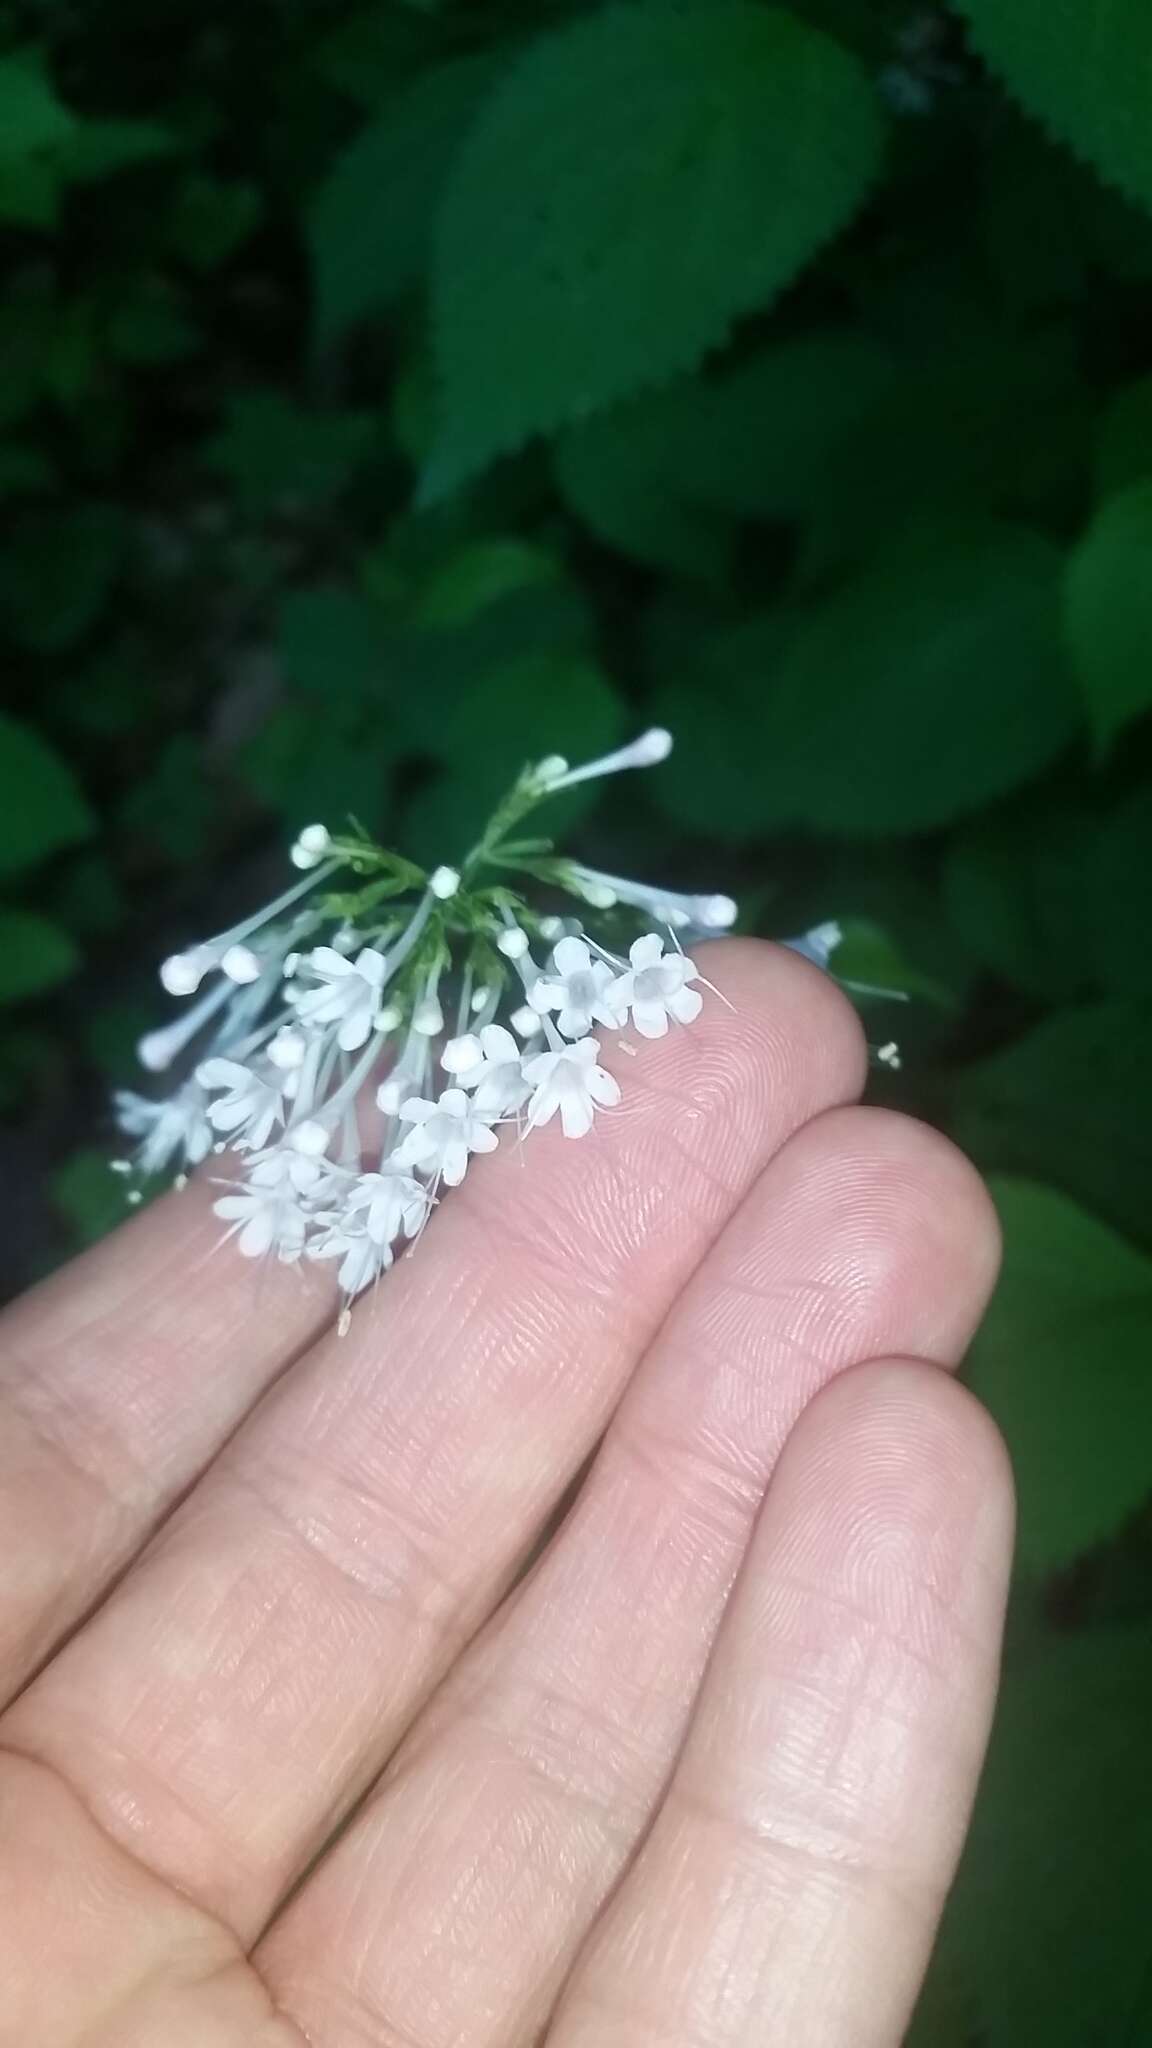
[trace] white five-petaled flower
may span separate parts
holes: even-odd
[[[620,1101],[620,1087],[616,1079],[598,1064],[600,1047],[597,1039],[586,1037],[574,1044],[526,1059],[523,1074],[533,1090],[527,1121],[530,1128],[546,1123],[559,1111],[565,1137],[582,1138],[592,1127],[596,1106],[612,1107]]]
[[[613,982],[609,997],[621,1022],[630,1014],[639,1035],[652,1039],[666,1035],[670,1016],[680,1023],[690,1023],[700,1014],[703,999],[699,991],[687,985],[698,977],[694,961],[677,951],[665,955],[663,939],[653,932],[634,941],[629,952],[630,968]]]
[[[362,1292],[392,1264],[392,1245],[379,1243],[369,1236],[362,1215],[324,1213],[316,1219],[319,1226],[319,1234],[311,1239],[307,1247],[308,1257],[318,1260],[339,1258],[338,1282],[346,1297],[351,1298]]]
[[[227,1134],[232,1145],[248,1150],[260,1151],[267,1146],[275,1126],[284,1116],[284,1078],[275,1068],[267,1079],[241,1063],[218,1057],[204,1060],[196,1070],[196,1078],[203,1088],[218,1095],[206,1112],[214,1131]]]
[[[611,1027],[621,1021],[607,998],[614,976],[605,962],[594,960],[588,945],[581,939],[569,935],[558,942],[552,955],[553,971],[541,977],[528,992],[528,1004],[540,1014],[558,1010],[558,1027],[564,1037],[581,1040],[590,1030],[594,1020]]]
[[[476,1110],[483,1117],[496,1119],[513,1113],[522,1107],[531,1091],[524,1075],[520,1049],[512,1033],[503,1026],[492,1024],[482,1028],[479,1034],[468,1034],[449,1041],[441,1057],[441,1065],[454,1079],[457,1087],[472,1092]]]
[[[299,1022],[307,1026],[338,1025],[337,1043],[344,1052],[358,1051],[368,1040],[381,1007],[381,994],[389,971],[385,955],[370,947],[362,948],[352,960],[329,946],[316,947],[307,957],[306,965],[319,987],[293,987],[292,996]]]
[[[282,1263],[293,1263],[303,1251],[308,1228],[308,1217],[296,1191],[287,1180],[256,1181],[254,1177],[245,1188],[219,1198],[214,1205],[215,1214],[234,1226],[228,1235],[237,1235],[239,1251],[245,1256],[256,1258],[272,1251]]]
[[[345,1216],[358,1219],[370,1240],[380,1247],[389,1248],[398,1237],[416,1238],[426,1221],[430,1204],[428,1192],[412,1175],[386,1161],[381,1171],[359,1174],[345,1201]]]
[[[446,1089],[435,1102],[414,1096],[405,1102],[398,1111],[400,1119],[414,1126],[392,1156],[396,1165],[405,1169],[414,1168],[431,1177],[438,1176],[449,1186],[458,1186],[465,1176],[470,1153],[489,1153],[497,1147],[497,1134],[479,1114],[463,1088]]]
[[[142,1139],[137,1156],[140,1169],[146,1174],[159,1174],[175,1162],[181,1171],[202,1162],[211,1147],[213,1133],[207,1119],[207,1096],[197,1079],[187,1081],[173,1096],[156,1102],[127,1089],[117,1092],[114,1104],[118,1126],[126,1135]]]

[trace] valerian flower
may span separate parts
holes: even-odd
[[[736,904],[726,895],[688,893],[597,870],[552,854],[548,839],[520,836],[534,806],[579,783],[663,761],[672,737],[655,728],[599,760],[574,766],[554,755],[523,770],[468,856],[424,869],[377,845],[352,823],[343,837],[319,822],[303,827],[290,850],[300,878],[271,904],[166,958],[160,981],[182,1008],[139,1043],[141,1063],[157,1074],[184,1060],[190,1073],[162,1103],[124,1092],[116,1102],[122,1126],[141,1141],[136,1162],[148,1173],[173,1168],[179,1177],[214,1150],[233,1162],[214,1207],[243,1255],[294,1264],[302,1257],[335,1264],[344,1301],[337,1328],[346,1328],[350,1302],[384,1275],[405,1243],[415,1245],[441,1199],[513,1125],[521,1136],[557,1118],[566,1137],[580,1139],[621,1099],[621,1083],[602,1065],[595,1027],[657,1039],[698,1017],[707,987],[681,943],[725,932],[736,919]],[[798,944],[826,965],[837,928],[824,925]],[[532,885],[543,884],[561,899],[538,907]]]
[[[489,1153],[497,1148],[498,1135],[478,1112],[462,1087],[445,1090],[435,1101],[417,1097],[411,1098],[400,1107],[399,1118],[413,1127],[394,1155],[396,1166],[415,1169],[454,1188],[463,1181],[471,1154]]]
[[[612,983],[607,999],[622,1021],[629,1013],[636,1030],[646,1039],[662,1038],[668,1031],[670,1018],[686,1025],[696,1020],[704,1003],[699,990],[688,985],[699,977],[693,960],[678,951],[665,954],[663,941],[658,934],[647,934],[636,940],[629,949],[630,968]]]
[[[592,1128],[596,1107],[615,1107],[621,1096],[619,1081],[598,1064],[600,1048],[597,1039],[585,1038],[575,1043],[531,1057],[524,1062],[524,1074],[533,1091],[526,1117],[529,1129],[547,1123],[559,1112],[565,1137],[582,1138]]]
[[[616,1011],[606,998],[613,980],[612,970],[604,961],[594,958],[586,942],[574,936],[566,936],[559,941],[553,952],[551,972],[538,979],[528,990],[528,1004],[541,1015],[558,1011],[558,1029],[568,1039],[580,1039],[589,1032],[595,1020],[610,1027],[619,1021]]]

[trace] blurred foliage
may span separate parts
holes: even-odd
[[[999,1728],[972,1847],[913,2037],[921,2048],[1133,2048],[1150,2037],[1149,1619],[1152,1615],[1152,947],[1152,13],[1143,0],[1055,8],[1046,0],[959,0],[957,12],[887,0],[648,0],[600,9],[577,0],[167,0],[0,0],[0,491],[7,535],[0,557],[0,1103],[13,1204],[3,1240],[10,1287],[112,1225],[122,1198],[103,1170],[108,1086],[127,1077],[157,955],[263,894],[294,828],[351,811],[421,856],[451,859],[509,769],[531,752],[595,750],[650,718],[675,726],[681,748],[651,779],[573,802],[568,823],[600,863],[733,890],[766,931],[843,918],[846,974],[914,998],[869,1006],[873,1038],[901,1037],[905,1065],[876,1091],[952,1130],[992,1175],[1006,1231],[1006,1276],[969,1369],[1009,1436],[1021,1481],[1021,1555]]]

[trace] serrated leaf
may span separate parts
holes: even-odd
[[[958,1138],[984,1168],[1033,1176],[1064,1190],[1118,1229],[1145,1243],[1152,1239],[1152,1082],[1147,1050],[1152,1022],[1152,1008],[1135,1003],[1111,1002],[1053,1013],[1018,1042],[964,1070],[956,1083],[952,1124]]]
[[[1152,208],[1152,150],[1148,141],[1152,112],[1152,17],[1145,0],[1108,0],[1108,4],[1081,4],[1075,0],[957,0],[978,50],[1026,108],[1107,179],[1140,203]]]
[[[1147,2037],[1129,2024],[1144,2001],[1150,1953],[1147,1904],[1152,1882],[1152,1804],[1147,1766],[1148,1727],[1152,1714],[1152,1646],[1146,1630],[1115,1629],[1050,1640],[1006,1674],[971,1836],[944,1925],[940,1961],[960,1970],[979,2015],[980,2048],[1136,2048]]]
[[[1062,557],[1052,542],[1022,527],[990,522],[921,534],[892,544],[811,614],[790,643],[776,674],[764,673],[756,742],[768,767],[775,822],[800,822],[847,835],[897,834],[931,830],[982,806],[1045,768],[1077,731],[1078,707],[1061,644],[1059,602]]]
[[[1067,574],[1065,615],[1070,653],[1083,693],[1091,726],[1100,749],[1107,750],[1125,725],[1152,707],[1152,484],[1140,483],[1106,502],[1070,557]]]
[[[423,482],[428,497],[444,494],[495,456],[693,366],[724,339],[736,317],[768,302],[857,208],[878,166],[881,127],[871,87],[857,63],[839,46],[784,12],[731,0],[609,8],[542,39],[510,70],[469,131],[450,178],[438,234],[433,287],[436,350],[442,389],[441,430]]]
[[[365,127],[338,157],[309,209],[308,230],[315,276],[317,330],[322,345],[364,316],[387,308],[417,281],[425,265],[440,197],[455,156],[495,71],[488,57],[467,57],[422,74]]]
[[[67,931],[46,918],[27,910],[0,910],[0,1003],[10,1003],[35,995],[67,978],[79,966],[79,954]]]
[[[1112,1533],[1152,1490],[1147,1446],[1152,1439],[1152,1261],[1057,1191],[1028,1181],[1007,1179],[992,1183],[1004,1235],[1004,1265],[999,1285],[969,1360],[968,1377],[1003,1429],[1014,1463],[1019,1501],[1018,1546],[1025,1565],[1043,1573],[1060,1566]]]
[[[26,725],[0,713],[0,874],[12,874],[32,865],[64,846],[87,837],[95,822],[69,766]]]

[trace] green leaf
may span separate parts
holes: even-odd
[[[69,767],[28,727],[0,712],[0,874],[13,874],[39,861],[60,848],[89,836],[95,821]]]
[[[968,1379],[1000,1424],[1012,1455],[1019,1498],[1019,1552],[1025,1565],[1044,1573],[1067,1562],[1113,1531],[1152,1491],[1147,1445],[1152,1438],[1152,1261],[1055,1190],[1023,1180],[1005,1179],[992,1184],[1004,1234],[1004,1266],[999,1286],[970,1357]]]
[[[857,208],[878,166],[881,125],[864,71],[840,47],[782,11],[729,0],[611,7],[543,38],[509,71],[467,134],[444,197],[434,272],[434,322],[442,391],[441,433],[424,480],[428,497],[445,493],[498,455],[694,365],[725,338],[737,317],[769,302]]]
[[[177,152],[181,147],[180,138],[160,124],[148,121],[109,119],[86,119],[78,125],[59,158],[61,177],[67,181],[90,182]]]
[[[393,767],[389,725],[379,714],[337,698],[318,717],[315,705],[292,702],[278,706],[241,752],[237,766],[245,782],[263,801],[280,814],[293,831],[317,819],[337,829],[353,814],[369,831],[384,831],[389,805]]]
[[[306,412],[281,393],[271,389],[249,392],[228,402],[223,430],[206,448],[207,459],[230,478],[242,506],[253,515],[288,506],[306,507],[333,497],[346,487],[378,434],[376,416],[365,412]]]
[[[553,585],[559,581],[560,569],[555,556],[537,544],[511,536],[492,535],[470,542],[440,562],[421,588],[413,614],[421,624],[443,627],[464,625],[511,594],[540,585]]]
[[[46,71],[42,54],[31,50],[20,54],[0,57],[0,157],[11,158],[57,149],[71,140],[77,127],[75,117],[59,99]]]
[[[824,462],[842,434],[890,387],[895,372],[887,353],[866,337],[847,330],[815,329],[796,341],[778,344],[714,380],[682,380],[667,388],[613,408],[564,435],[556,449],[556,479],[569,507],[609,544],[642,561],[719,581],[730,559],[735,521],[798,518],[818,493]]]
[[[1100,750],[1106,751],[1126,724],[1152,707],[1152,482],[1138,484],[1106,502],[1069,559],[1066,589],[1066,618],[1069,649],[1086,703],[1089,720]]]
[[[482,674],[445,712],[437,737],[436,751],[447,767],[416,798],[406,814],[405,847],[411,843],[418,859],[457,861],[478,836],[494,807],[526,762],[560,752],[575,763],[610,750],[624,735],[624,709],[607,678],[586,659],[549,652],[528,655]],[[599,800],[600,788],[592,781],[542,806],[532,823],[544,834],[561,836]]]
[[[1146,1751],[1152,1711],[1152,1643],[1146,1629],[1116,1629],[1051,1640],[1005,1675],[991,1749],[956,1890],[945,1917],[940,1960],[961,1970],[981,2019],[976,2039],[986,2048],[1138,2048],[1147,2036],[1132,2025],[1138,2006],[1146,2012],[1146,1978],[1151,1963],[1147,1905],[1152,1885],[1152,1801]]]
[[[1061,647],[1059,603],[1061,558],[1053,543],[1026,529],[990,522],[894,542],[807,618],[773,675],[765,672],[756,743],[767,768],[772,794],[769,816],[851,835],[910,833],[941,826],[1040,773],[1076,733],[1078,708]]]
[[[0,561],[0,616],[18,642],[39,652],[50,653],[69,647],[86,633],[100,614],[122,564],[126,535],[123,516],[116,506],[82,503],[70,511],[39,509],[26,514]]]
[[[263,200],[259,188],[251,183],[221,180],[201,173],[192,173],[181,183],[175,196],[168,227],[168,239],[176,256],[197,271],[208,272],[224,263],[250,235],[262,216]]]
[[[300,690],[321,699],[359,698],[382,708],[388,672],[387,641],[377,608],[352,591],[333,584],[291,592],[280,607],[279,648],[287,679]]]
[[[1152,479],[1152,375],[1147,375],[1117,391],[1100,416],[1096,434],[1095,481],[1098,496],[1108,498],[1143,480]]]
[[[1056,1012],[1018,1042],[965,1070],[957,1081],[953,1122],[956,1134],[983,1167],[1035,1177],[1061,1188],[1121,1230],[1145,1242],[1152,1239],[1152,1080],[1147,1053],[1152,1010],[1136,1003],[1111,1002]]]
[[[58,925],[37,914],[21,910],[0,910],[0,1003],[10,1003],[37,994],[67,978],[80,965],[80,957],[68,933]]]
[[[310,208],[308,227],[315,276],[317,328],[322,345],[364,316],[386,309],[417,281],[425,266],[440,196],[455,156],[495,71],[490,58],[467,57],[422,74],[352,140],[336,161]]]
[[[644,778],[652,801],[675,825],[736,843],[771,830],[778,813],[779,798],[773,764],[760,740],[762,679],[777,670],[787,642],[788,620],[772,615],[750,614],[740,625],[707,639],[692,652],[678,651],[689,664],[686,674],[655,690],[647,705],[650,718],[674,733],[676,744],[668,760]]]
[[[1152,208],[1152,152],[1147,141],[1152,112],[1152,16],[1144,0],[1108,0],[1106,7],[1073,0],[957,0],[978,50],[1028,110],[1104,177],[1139,202]]]

